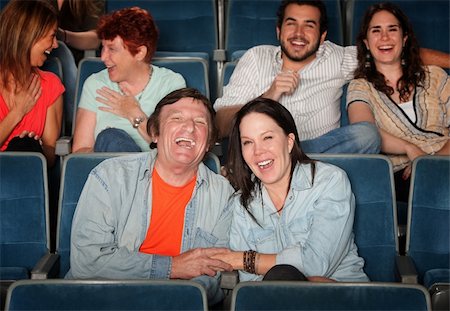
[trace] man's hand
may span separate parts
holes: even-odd
[[[281,98],[281,96],[285,94],[290,95],[297,89],[300,80],[299,75],[297,72],[289,70],[280,73],[276,76],[271,86],[262,96],[262,97],[271,99],[277,101]]]
[[[183,253],[178,256],[173,257],[172,262],[172,268],[170,278],[175,279],[190,279],[202,275],[215,276],[218,271],[232,271],[234,267],[218,259],[213,259],[212,257],[222,253],[226,253],[230,251],[225,248],[196,248]]]

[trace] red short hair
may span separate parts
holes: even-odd
[[[149,12],[138,7],[133,7],[131,8],[124,8],[105,16],[101,17],[97,28],[98,37],[102,40],[112,40],[119,36],[121,37],[124,42],[125,46],[132,55],[136,55],[139,47],[143,45],[147,47],[147,54],[144,60],[149,64],[156,50],[159,33],[153,18]]]

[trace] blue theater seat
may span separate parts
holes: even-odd
[[[262,282],[244,282],[237,285],[233,292],[231,306],[231,311],[250,310],[347,310],[384,310],[388,311],[397,310],[431,310],[429,293],[422,286],[393,283],[327,283],[272,281],[264,281]]]
[[[406,254],[412,261],[418,273],[418,281],[431,291],[433,307],[440,310],[449,309],[450,259],[450,158],[446,156],[423,156],[416,159],[413,163],[410,196],[408,204],[408,215],[406,249]]]
[[[39,265],[40,260],[49,253],[50,246],[49,209],[49,201],[46,160],[42,154],[31,152],[0,152],[0,296],[0,304],[3,308],[7,288],[13,281],[31,278],[34,271]]]
[[[0,174],[1,178],[0,197],[0,280],[14,280],[30,278],[32,270],[41,258],[49,252],[50,242],[48,216],[49,218],[47,171],[46,160],[42,154],[31,152],[0,152]]]
[[[193,281],[167,280],[122,280],[118,281],[106,280],[33,280],[31,281],[22,281],[14,283],[9,290],[6,303],[6,310],[127,310],[192,310],[207,311],[206,293],[203,287]]]
[[[353,228],[359,255],[364,258],[365,262],[364,270],[371,281],[386,282],[393,282],[398,281],[400,277],[397,272],[396,259],[398,255],[397,225],[392,164],[386,156],[380,155],[326,154],[308,154],[312,158],[338,166],[346,172],[350,181],[356,202],[355,217]]]

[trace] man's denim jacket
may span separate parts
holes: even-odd
[[[139,248],[146,236],[150,220],[152,199],[151,190],[152,171],[155,162],[156,150],[135,155],[113,158],[104,161],[91,171],[81,194],[73,219],[71,237],[70,270],[65,277],[78,279],[93,278],[124,279],[169,279],[172,261],[171,256],[151,255],[139,252]],[[181,253],[198,247],[228,247],[231,216],[229,201],[233,188],[223,176],[213,173],[201,162],[198,170],[196,183],[192,197],[186,208],[181,249]],[[215,277],[201,276],[194,279],[206,287],[209,301],[213,303],[222,298],[223,294],[219,288],[220,274]]]

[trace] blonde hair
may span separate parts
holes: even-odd
[[[32,47],[39,39],[43,38],[48,31],[57,24],[57,12],[52,6],[43,1],[37,0],[31,1],[11,0],[3,9],[0,14],[0,84],[9,91],[10,89],[10,79],[13,79],[18,87],[23,87],[28,83],[32,73],[37,70],[31,66],[30,57]]]

